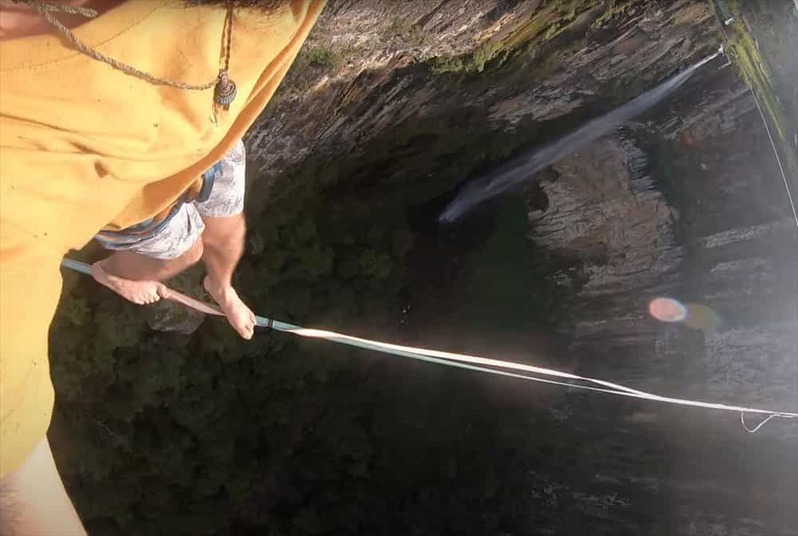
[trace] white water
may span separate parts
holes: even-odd
[[[642,94],[605,115],[590,121],[574,131],[553,142],[512,159],[501,167],[485,176],[466,185],[450,203],[439,217],[440,222],[453,222],[478,204],[514,188],[533,177],[539,171],[562,158],[587,145],[663,100],[683,84],[701,67],[718,56],[722,52],[716,52],[656,87]]]

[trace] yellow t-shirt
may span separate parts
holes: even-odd
[[[255,9],[235,10],[229,73],[239,92],[232,105],[212,122],[213,90],[191,91],[153,84],[126,74],[75,50],[56,35],[40,35],[0,43],[0,478],[18,467],[47,432],[54,398],[47,358],[47,331],[61,292],[60,258],[71,248],[82,248],[102,227],[124,228],[153,216],[171,204],[201,173],[222,157],[252,124],[272,96],[324,6],[325,0],[295,0],[273,13]],[[73,30],[78,38],[99,52],[155,76],[200,85],[212,79],[219,71],[225,10],[218,7],[187,7],[183,0],[128,1]]]

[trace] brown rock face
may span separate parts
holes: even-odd
[[[568,313],[555,330],[567,339],[576,371],[663,394],[796,411],[798,407],[798,238],[772,151],[750,93],[732,68],[719,59],[706,67],[673,98],[608,136],[562,159],[539,177],[540,191],[528,197],[528,241],[580,264],[581,283],[574,284]],[[391,155],[376,169],[358,169],[356,186],[366,191],[370,180],[412,180],[413,188],[443,195],[479,172],[469,168],[459,178],[440,180],[440,169],[418,163],[441,160],[416,158],[435,143],[420,143],[397,149],[391,140],[395,132],[450,138],[453,152],[472,150],[476,146],[454,142],[476,132],[484,139],[525,140],[508,147],[508,152],[527,151],[639,94],[717,49],[721,39],[710,4],[698,0],[560,3],[539,1],[445,0],[438,2],[332,2],[281,92],[247,139],[250,156],[262,170],[256,196],[267,196],[308,159],[358,159],[373,164],[376,153]],[[552,405],[550,413],[584,442],[569,472],[547,467],[543,458],[531,474],[530,509],[551,509],[553,514],[531,534],[789,535],[798,524],[792,502],[798,491],[798,429],[792,420],[775,423],[752,438],[739,428],[739,415],[680,410],[598,396],[573,395]],[[663,324],[651,318],[646,306],[659,295],[693,305],[693,323]],[[570,276],[553,272],[545,284],[560,284]],[[579,518],[592,528],[577,532]]]

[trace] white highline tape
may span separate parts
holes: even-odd
[[[769,410],[661,396],[655,394],[629,388],[622,385],[602,380],[530,365],[475,356],[406,346],[360,338],[325,330],[305,328],[258,316],[257,325],[310,338],[318,338],[353,346],[435,363],[530,381],[665,403],[718,410],[740,412],[741,422],[746,431],[754,434],[773,418],[798,419],[798,412]],[[214,315],[223,315],[220,309],[170,289],[167,298],[192,308]],[[542,378],[488,368],[484,365],[547,375],[565,379],[592,383],[603,387],[595,387]],[[91,274],[88,264],[68,259],[62,259],[63,266],[85,274]],[[746,412],[768,416],[753,429],[748,428],[744,419]]]
[[[771,410],[663,396],[629,388],[615,383],[556,370],[513,362],[504,361],[475,356],[400,345],[355,337],[325,330],[302,328],[281,330],[310,338],[318,338],[347,343],[366,348],[381,349],[390,353],[401,352],[401,355],[435,358],[435,362],[452,362],[491,366],[540,374],[601,385],[606,389],[549,380],[517,374],[503,373],[501,375],[516,377],[574,388],[601,392],[671,404],[719,410],[767,415],[771,418],[798,418],[798,412]],[[493,370],[480,367],[483,371]],[[754,431],[762,426],[762,422]]]

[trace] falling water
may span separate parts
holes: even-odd
[[[701,67],[722,53],[719,51],[685,70],[658,86],[644,93],[605,115],[590,121],[578,129],[551,143],[515,158],[488,175],[466,185],[450,203],[439,217],[440,222],[453,222],[478,204],[516,187],[533,176],[538,171],[594,141],[610,131],[656,104],[672,93],[683,84]]]

